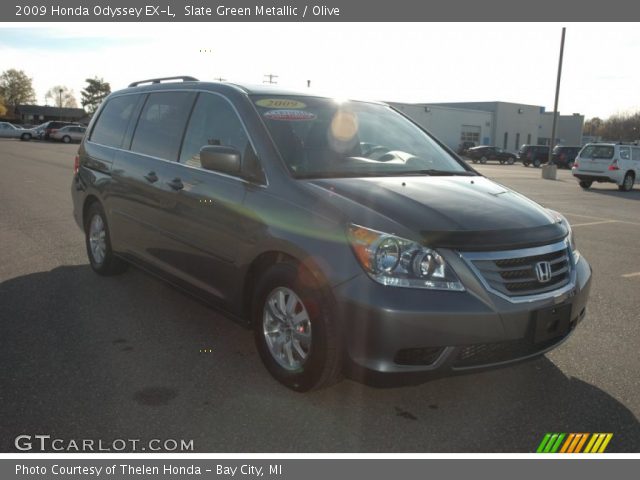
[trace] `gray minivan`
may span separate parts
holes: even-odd
[[[359,378],[406,378],[474,371],[533,358],[564,342],[584,316],[591,278],[591,268],[577,250],[566,218],[480,175],[435,138],[386,104],[334,99],[261,86],[200,82],[190,76],[135,82],[108,97],[95,114],[76,156],[72,186],[75,219],[84,232],[92,270],[103,275],[121,273],[130,262],[201,298],[253,328],[257,348],[268,371],[283,384],[300,392],[329,385],[345,374]]]

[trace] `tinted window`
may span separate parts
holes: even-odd
[[[242,124],[230,104],[223,98],[217,95],[202,93],[199,97],[190,119],[180,156],[180,162],[195,167],[201,167],[199,154],[201,147],[209,145],[217,145],[233,147],[239,151],[243,158],[251,149],[248,137]]]
[[[186,123],[196,94],[191,92],[163,92],[150,94],[141,113],[134,135],[131,147],[132,151],[169,160],[177,160],[180,144]]]
[[[636,161],[640,160],[640,148],[634,148],[636,147],[632,148],[632,160]]]
[[[139,97],[138,95],[125,95],[110,99],[102,110],[95,126],[93,129],[90,140],[97,143],[109,146],[120,147],[131,116]]]

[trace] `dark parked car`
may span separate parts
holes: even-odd
[[[553,163],[557,165],[558,167],[571,169],[576,158],[582,147],[578,146],[555,146],[552,152],[552,157]]]
[[[475,163],[479,163],[484,164],[491,160],[498,161],[501,165],[506,163],[510,165],[514,164],[517,158],[515,154],[506,151],[500,148],[491,146],[479,146],[468,149],[467,156]]]
[[[78,150],[71,187],[75,220],[83,231],[91,268],[100,275],[120,274],[132,262],[228,312],[229,316],[253,328],[257,350],[268,371],[286,386],[301,391],[330,385],[344,373],[357,378],[423,376],[476,371],[536,357],[564,342],[584,318],[592,270],[576,248],[570,224],[560,215],[476,173],[421,127],[385,104],[331,99],[264,86],[248,87],[179,77],[132,83],[129,88],[111,94],[97,111]]]
[[[49,121],[42,125],[37,128],[42,128],[44,132],[43,136],[44,140],[49,140],[51,137],[51,133],[66,126],[82,126],[77,123],[61,121]]]
[[[549,147],[541,145],[525,145],[527,144],[521,146],[518,152],[518,160],[522,162],[524,166],[532,165],[537,168],[548,161]]]

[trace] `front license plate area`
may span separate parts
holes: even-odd
[[[571,312],[571,304],[567,304],[539,310],[533,312],[533,342],[538,343],[546,341],[557,337],[561,337],[567,334],[570,328]]]

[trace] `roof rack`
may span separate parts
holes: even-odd
[[[135,87],[144,84],[148,83],[153,84],[158,84],[164,81],[173,80],[182,80],[183,82],[190,81],[200,81],[196,78],[191,76],[175,76],[173,77],[167,77],[150,79],[138,81],[129,84],[129,87]]]

